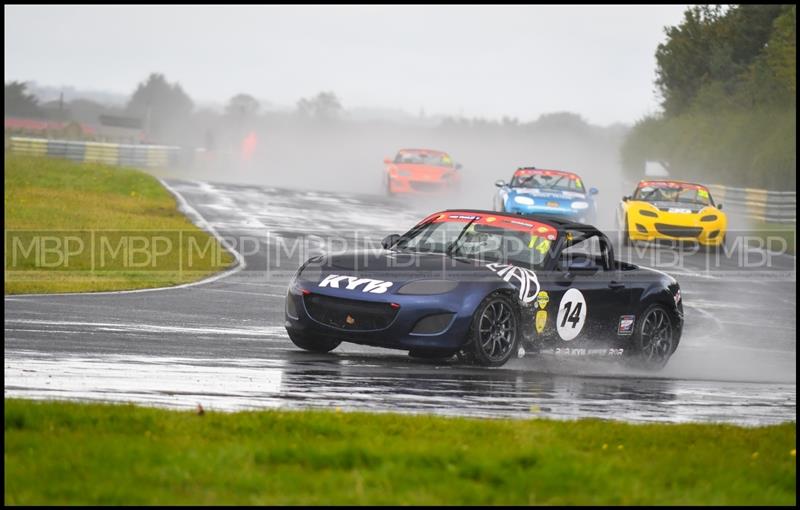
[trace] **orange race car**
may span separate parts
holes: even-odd
[[[461,181],[460,164],[454,162],[448,154],[442,151],[423,149],[400,149],[394,159],[387,158],[383,161],[386,165],[384,181],[385,188],[388,195],[399,193],[435,193],[455,189],[459,186]]]

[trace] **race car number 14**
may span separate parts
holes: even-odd
[[[570,288],[563,296],[560,302],[556,323],[558,333],[561,339],[565,341],[573,340],[581,331],[585,322],[587,311],[586,303],[583,295],[578,289]]]

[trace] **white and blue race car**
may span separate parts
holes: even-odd
[[[494,184],[499,188],[494,199],[494,211],[522,214],[551,215],[582,223],[596,223],[597,207],[593,196],[599,192],[596,188],[591,188],[587,191],[580,177],[575,173],[556,170],[549,170],[526,167],[516,170],[509,184],[500,179]]]

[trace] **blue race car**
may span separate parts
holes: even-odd
[[[530,217],[487,211],[463,210],[434,213],[403,235],[392,234],[382,241],[383,249],[349,251],[329,256],[315,256],[303,263],[289,284],[285,310],[285,327],[292,342],[302,349],[323,353],[335,349],[342,341],[405,350],[415,357],[446,358],[456,355],[481,366],[499,366],[528,350],[536,352],[552,351],[554,355],[609,356],[646,368],[662,368],[677,347],[683,326],[683,310],[678,282],[664,273],[615,260],[609,239],[594,227],[546,217]]]
[[[494,210],[501,212],[557,216],[581,223],[596,223],[597,207],[593,197],[599,191],[595,188],[586,190],[580,177],[572,172],[539,169],[532,167],[524,167],[516,170],[509,184],[500,179],[494,184],[499,188],[494,199]]]

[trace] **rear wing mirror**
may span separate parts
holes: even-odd
[[[500,180],[495,181],[495,186],[500,188],[508,186],[507,185],[507,184],[504,180],[500,179]]]
[[[401,237],[401,235],[397,234],[390,234],[383,239],[381,244],[384,249],[390,249]]]

